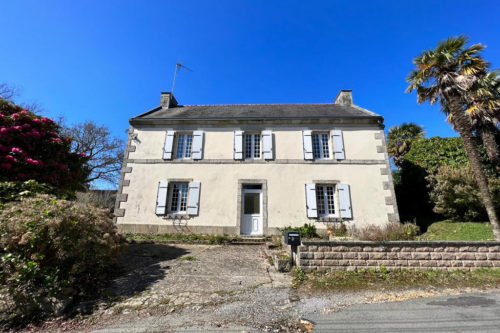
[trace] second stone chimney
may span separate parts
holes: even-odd
[[[168,108],[177,106],[177,101],[171,92],[161,92],[161,95],[160,106],[163,108],[169,109]]]
[[[341,90],[338,94],[334,102],[336,104],[340,105],[349,106],[353,104],[352,94],[352,90],[348,89],[350,90]]]

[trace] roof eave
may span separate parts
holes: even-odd
[[[264,118],[260,117],[254,117],[208,118],[139,118],[135,117],[128,120],[131,125],[162,124],[169,124],[189,122],[190,123],[198,122],[209,123],[223,122],[234,123],[255,122],[260,123],[289,121],[306,123],[325,122],[339,122],[346,123],[346,120],[351,120],[355,123],[361,121],[364,123],[369,122],[380,124],[383,124],[384,118],[378,115],[376,116],[342,116],[332,117],[328,116],[322,117],[268,117]]]

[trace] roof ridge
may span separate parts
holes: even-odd
[[[334,103],[250,103],[244,104],[245,103],[241,104],[189,104],[179,105],[175,107],[192,106],[239,106],[260,105],[337,105]]]

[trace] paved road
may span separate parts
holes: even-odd
[[[305,318],[316,324],[313,332],[425,332],[500,332],[500,292],[493,293],[480,293],[430,298],[422,298],[396,302],[373,304],[360,304],[349,307],[335,313],[306,315]]]

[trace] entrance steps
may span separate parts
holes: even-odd
[[[238,239],[233,240],[232,244],[238,244],[253,245],[264,244],[267,240],[267,238],[266,237],[258,236],[239,236]]]

